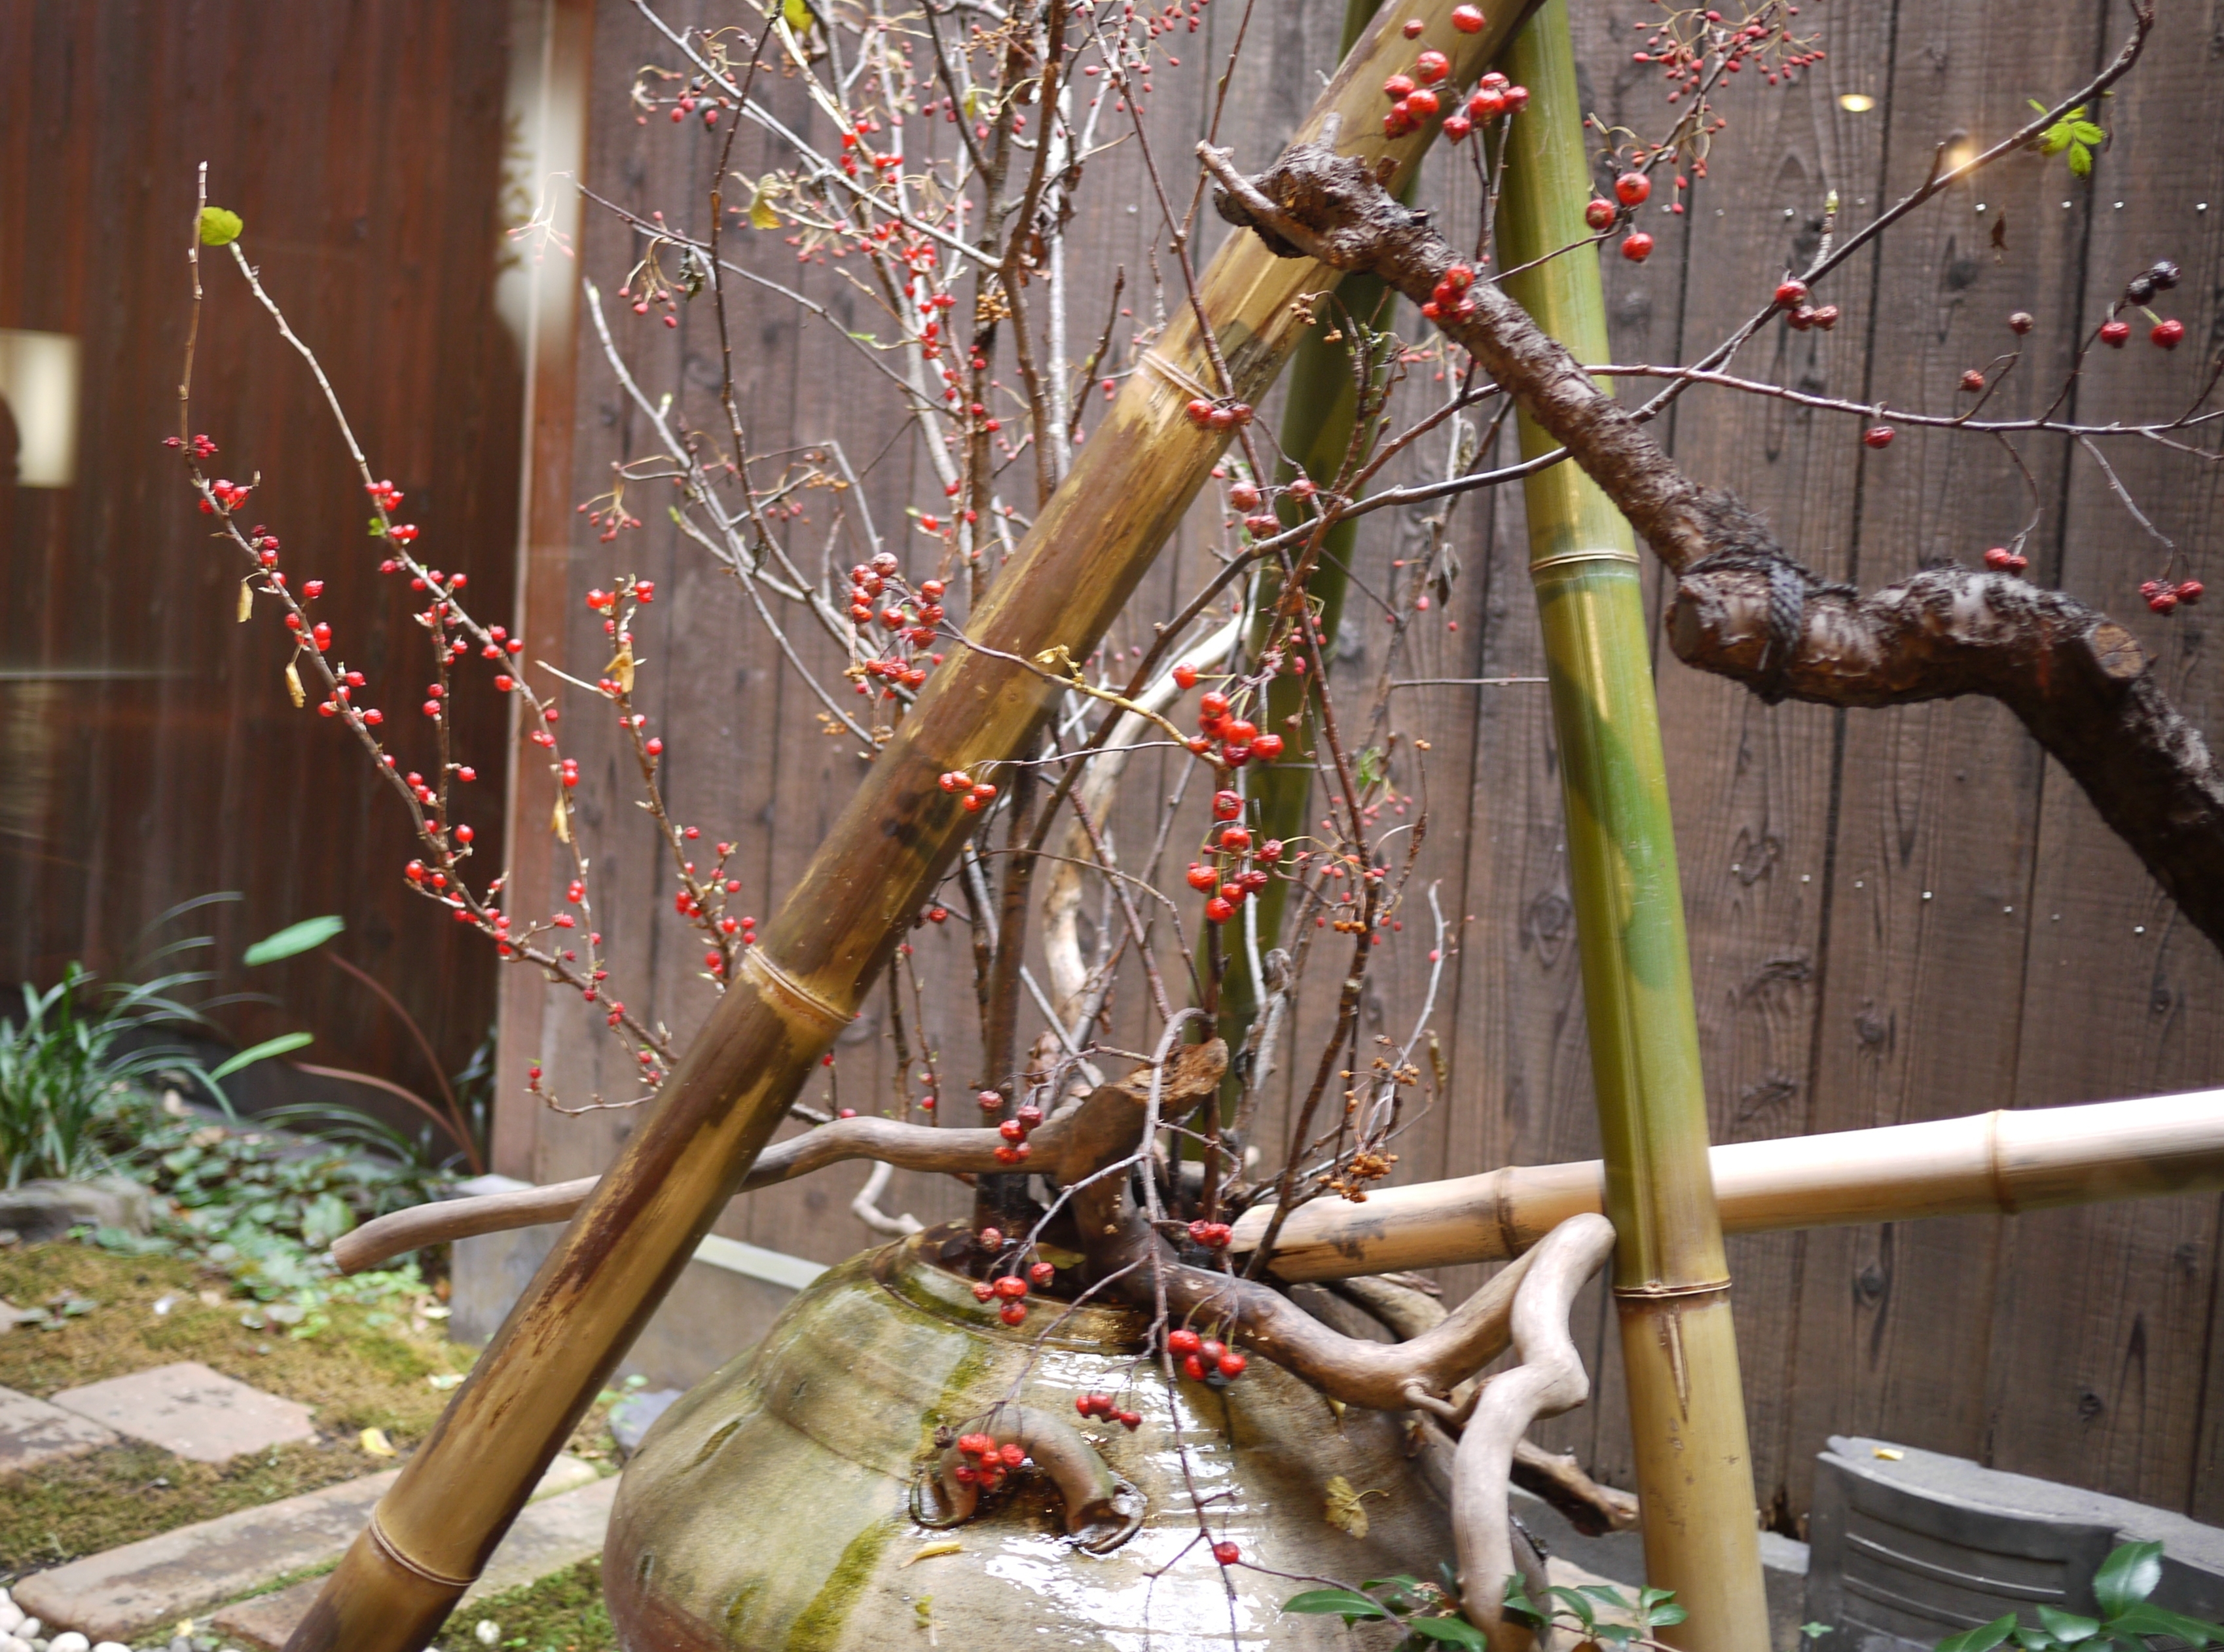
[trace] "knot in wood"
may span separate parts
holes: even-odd
[[[1254,216],[1226,190],[1215,190],[1215,208],[1226,221],[1256,231],[1269,250],[1282,257],[1313,257],[1340,269],[1364,269],[1378,263],[1389,244],[1427,230],[1428,213],[1399,204],[1385,188],[1386,179],[1360,157],[1340,155],[1321,143],[1302,143],[1287,149],[1271,168],[1249,180],[1253,187],[1316,239],[1312,248],[1302,248]],[[1384,161],[1386,173],[1395,162]]]

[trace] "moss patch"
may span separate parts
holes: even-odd
[[[376,1426],[405,1451],[426,1433],[450,1396],[426,1379],[468,1370],[471,1352],[445,1341],[440,1326],[401,1304],[332,1303],[325,1328],[297,1340],[276,1325],[257,1332],[239,1323],[254,1304],[227,1295],[229,1282],[180,1258],[117,1256],[89,1246],[61,1242],[0,1252],[0,1296],[21,1307],[43,1306],[65,1294],[97,1305],[51,1329],[0,1332],[0,1384],[43,1399],[58,1390],[177,1361],[197,1360],[231,1377],[313,1407],[321,1438],[216,1465],[189,1463],[156,1447],[126,1444],[12,1478],[0,1504],[0,1580],[195,1522],[394,1466],[397,1459],[372,1457],[359,1447],[359,1431]]]
[[[618,1643],[603,1598],[599,1560],[590,1560],[533,1584],[465,1608],[453,1617],[439,1639],[442,1646],[476,1652],[479,1644],[473,1632],[478,1621],[491,1621],[499,1627],[499,1647],[518,1652],[615,1652]]]

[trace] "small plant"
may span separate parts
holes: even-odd
[[[2119,1649],[2120,1652],[2149,1652],[2155,1639],[2175,1640],[2195,1649],[2224,1644],[2224,1628],[2155,1605],[2148,1598],[2160,1581],[2163,1544],[2158,1541],[2121,1544],[2107,1557],[2093,1579],[2094,1595],[2103,1616],[2096,1619],[2044,1605],[2037,1606],[2038,1625],[2025,1624],[2012,1612],[1938,1643],[1937,1652],[1990,1652],[2010,1643],[2025,1652],[2097,1652],[2103,1648]]]
[[[2107,142],[2107,132],[2088,119],[2087,106],[2081,104],[2069,110],[2060,119],[2049,125],[2038,139],[2038,147],[2047,157],[2067,152],[2067,165],[2073,174],[2082,179],[2092,172],[2094,149]],[[2044,113],[2047,106],[2033,99],[2031,105]]]
[[[1285,1611],[1340,1616],[1349,1627],[1362,1622],[1395,1622],[1407,1631],[1397,1652],[1422,1652],[1433,1646],[1453,1645],[1481,1652],[1488,1646],[1485,1632],[1459,1612],[1456,1577],[1447,1566],[1442,1585],[1425,1583],[1408,1574],[1367,1581],[1360,1589],[1336,1586],[1305,1592],[1283,1603]],[[1687,1614],[1667,1589],[1643,1588],[1632,1594],[1613,1585],[1551,1586],[1547,1592],[1557,1605],[1541,1605],[1530,1598],[1519,1575],[1507,1579],[1504,1604],[1507,1616],[1533,1628],[1556,1627],[1574,1631],[1579,1643],[1619,1649],[1661,1645],[1651,1631],[1684,1621]]]

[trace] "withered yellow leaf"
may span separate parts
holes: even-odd
[[[1368,1496],[1389,1496],[1386,1490],[1373,1490],[1364,1492],[1357,1492],[1344,1476],[1331,1476],[1325,1485],[1327,1494],[1324,1517],[1330,1524],[1346,1532],[1355,1539],[1364,1539],[1368,1534],[1369,1522],[1362,1500]]]

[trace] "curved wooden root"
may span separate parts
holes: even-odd
[[[906,1169],[964,1174],[991,1174],[1008,1168],[995,1155],[1007,1142],[993,1128],[945,1129],[871,1117],[831,1122],[766,1149],[737,1191],[747,1193],[847,1160],[870,1159]],[[343,1274],[354,1274],[428,1244],[570,1219],[592,1193],[598,1179],[584,1178],[559,1184],[415,1206],[366,1222],[334,1243],[332,1256]],[[1147,1067],[1069,1103],[1038,1128],[1028,1144],[1027,1168],[1070,1186],[1106,1161],[1133,1151],[1140,1135],[1151,1075]],[[1165,1072],[1160,1105],[1169,1111],[1212,1094],[1226,1066],[1225,1045],[1216,1040],[1182,1049]]]
[[[1532,1263],[1513,1297],[1511,1333],[1521,1363],[1485,1383],[1459,1441],[1453,1472],[1453,1515],[1463,1611],[1488,1636],[1494,1652],[1525,1652],[1533,1643],[1528,1629],[1506,1618],[1502,1605],[1506,1580],[1517,1571],[1508,1503],[1511,1468],[1517,1446],[1535,1421],[1573,1408],[1589,1396],[1589,1379],[1567,1329],[1574,1296],[1611,1254],[1614,1240],[1612,1225],[1602,1215],[1583,1215],[1564,1223],[1529,1255]]]

